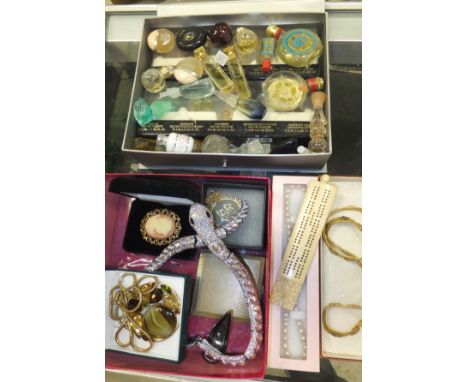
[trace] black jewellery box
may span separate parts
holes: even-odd
[[[122,244],[124,251],[158,256],[168,243],[158,243],[146,241],[143,233],[144,229],[144,218],[155,212],[163,212],[179,218],[180,231],[176,238],[196,234],[189,222],[189,214],[190,206],[195,202],[200,202],[200,193],[198,187],[193,183],[187,180],[138,176],[122,176],[114,179],[110,182],[109,191],[134,198],[131,202],[126,229]],[[191,258],[195,253],[196,249],[189,249],[175,256],[181,258]]]

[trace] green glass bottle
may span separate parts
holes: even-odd
[[[134,117],[138,124],[143,127],[150,122],[157,119],[161,118],[165,113],[178,110],[178,102],[169,99],[165,100],[157,100],[149,104],[142,98],[138,98],[134,104],[133,111]]]

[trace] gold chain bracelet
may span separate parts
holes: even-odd
[[[351,309],[362,310],[362,307],[360,305],[352,304],[330,303],[323,309],[323,325],[325,330],[329,333],[337,337],[342,337],[347,336],[354,335],[360,331],[362,326],[362,319],[359,320],[357,324],[352,327],[349,331],[343,332],[337,330],[332,328],[328,323],[328,309],[333,308],[338,308]]]
[[[356,262],[362,268],[362,259],[349,251],[341,247],[331,240],[329,236],[329,232],[333,225],[339,223],[347,223],[352,225],[356,228],[362,233],[362,224],[358,222],[353,219],[346,216],[339,216],[341,217],[329,218],[324,228],[323,235],[323,239],[328,248],[330,252],[348,261]],[[330,212],[329,217],[339,212],[344,211],[356,211],[362,213],[362,208],[354,206],[347,206],[340,208],[336,209]]]

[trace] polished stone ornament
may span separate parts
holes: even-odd
[[[177,324],[177,319],[175,313],[167,308],[163,306],[154,305],[154,304],[149,306],[146,310],[144,315],[144,319],[147,330],[151,337],[155,341],[159,341],[167,338],[171,336],[175,331]]]
[[[260,350],[263,338],[263,317],[255,281],[250,271],[238,257],[226,247],[223,240],[228,235],[234,232],[245,219],[248,213],[248,203],[243,199],[241,208],[231,221],[215,229],[213,216],[207,207],[201,204],[195,203],[190,207],[189,220],[191,225],[197,234],[180,238],[169,245],[145,268],[150,271],[155,271],[165,264],[172,256],[187,249],[207,247],[214,255],[222,261],[235,276],[241,287],[247,305],[250,321],[250,339],[246,349],[243,354],[226,354],[211,343],[209,339],[199,336],[192,339],[188,346],[197,346],[209,359],[234,366],[243,366],[247,360],[255,358],[256,354]]]

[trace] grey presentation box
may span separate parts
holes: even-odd
[[[180,17],[158,17],[145,19],[141,39],[133,88],[122,148],[123,151],[129,154],[144,166],[152,168],[212,169],[217,170],[270,170],[293,171],[320,171],[325,165],[332,153],[332,142],[330,110],[329,61],[328,56],[327,21],[327,12],[311,13],[286,13],[266,13]],[[322,69],[322,76],[325,81],[325,90],[327,97],[324,112],[328,121],[328,136],[329,146],[327,152],[315,154],[270,154],[260,155],[200,153],[177,153],[146,151],[133,149],[133,143],[138,125],[133,116],[132,108],[136,99],[144,95],[145,91],[140,80],[142,73],[152,65],[153,53],[148,49],[146,40],[148,35],[152,30],[164,27],[172,30],[189,26],[198,26],[206,29],[220,21],[226,22],[234,26],[244,26],[257,31],[264,31],[269,24],[277,24],[289,29],[302,27],[307,28],[318,28],[321,32],[321,37],[324,49],[321,59]],[[310,103],[310,97],[305,101]]]

